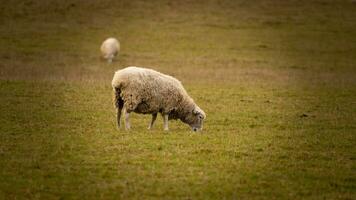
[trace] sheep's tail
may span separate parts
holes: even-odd
[[[120,96],[121,91],[120,88],[116,87],[114,89],[113,101],[114,105],[117,109],[122,110],[124,103],[123,99]]]
[[[120,88],[116,87],[114,87],[114,93],[113,97],[114,105],[116,108],[117,114],[116,112],[117,116],[117,127],[120,128],[120,123],[121,113],[124,103],[123,99],[120,96],[121,91]]]
[[[119,78],[120,77],[118,73],[120,71],[116,71],[111,84],[113,89],[113,102],[115,107],[119,109],[122,109],[123,105],[123,100],[120,96],[121,92],[122,84]]]

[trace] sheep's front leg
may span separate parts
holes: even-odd
[[[164,122],[164,130],[167,131],[169,130],[168,125],[168,114],[163,114]]]
[[[130,130],[131,126],[129,121],[129,117],[130,113],[128,112],[127,111],[125,108],[124,112],[125,110],[125,128],[126,130]]]
[[[155,114],[152,114],[152,119],[148,127],[149,130],[151,130],[155,121],[157,117],[157,113],[153,113]]]

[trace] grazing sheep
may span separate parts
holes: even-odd
[[[102,44],[100,49],[102,54],[102,56],[103,58],[108,60],[109,63],[111,63],[113,59],[118,53],[120,49],[120,44],[117,39],[113,38],[107,38]]]
[[[122,108],[124,110],[125,120],[125,127],[128,131],[130,128],[129,115],[132,112],[144,114],[152,114],[152,119],[149,125],[148,129],[151,129],[156,119],[158,113],[162,114],[164,121],[164,130],[168,130],[168,119],[179,119],[183,122],[191,126],[193,131],[202,130],[203,121],[206,117],[204,111],[197,106],[178,80],[172,77],[150,69],[135,67],[128,67],[116,72],[112,81],[112,85],[114,92],[114,100],[117,111],[117,124],[119,128]]]

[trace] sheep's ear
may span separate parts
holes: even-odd
[[[201,115],[204,120],[206,118],[206,114],[205,113],[200,107],[196,106],[193,111],[193,114],[197,115]]]
[[[197,115],[197,114],[201,113],[198,111],[200,110],[195,107],[193,110],[193,114]]]
[[[203,111],[197,106],[196,106],[193,111],[193,114],[197,115],[200,114],[198,115],[203,115],[204,116],[205,115]]]

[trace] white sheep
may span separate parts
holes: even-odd
[[[109,63],[111,63],[113,59],[118,53],[120,50],[120,44],[118,40],[114,38],[107,38],[102,44],[100,49],[102,54],[102,56],[103,58],[108,60]]]
[[[193,131],[201,130],[202,128],[203,122],[206,117],[204,111],[197,106],[193,100],[187,93],[179,80],[151,69],[135,67],[127,67],[116,72],[113,78],[112,85],[114,92],[114,101],[117,112],[117,124],[119,128],[120,126],[121,111],[123,110],[125,117],[125,126],[126,130],[130,130],[129,114],[132,112],[144,114],[152,114],[152,119],[149,125],[148,129],[151,129],[156,119],[158,113],[162,114],[164,121],[164,130],[168,130],[168,119],[179,119],[183,122],[191,126]]]

